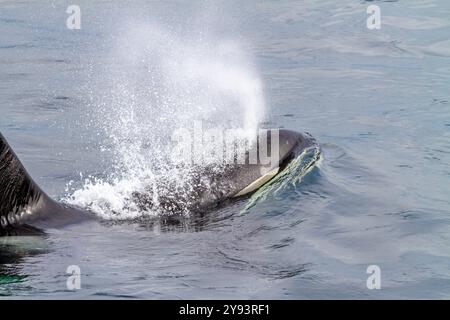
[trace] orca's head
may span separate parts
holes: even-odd
[[[269,167],[274,168],[279,167],[280,171],[284,168],[294,159],[304,151],[305,149],[317,144],[314,138],[309,134],[283,129],[271,129],[269,130],[264,130],[260,132],[258,141],[259,143],[258,148],[267,148],[269,157],[271,161]],[[267,146],[262,145],[266,143]]]
[[[301,133],[289,130],[281,129],[272,129],[268,130],[260,130],[258,137],[257,149],[258,159],[256,163],[243,166],[236,176],[240,183],[236,183],[239,189],[235,196],[240,196],[252,193],[283,171],[288,165],[308,148],[317,144],[313,137],[307,133]]]

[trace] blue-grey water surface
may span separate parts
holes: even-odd
[[[157,219],[150,223],[88,223],[61,230],[49,230],[45,237],[0,239],[0,295],[17,298],[123,298],[178,299],[217,298],[221,299],[366,298],[450,298],[450,4],[447,0],[347,1],[227,1],[221,4],[213,2],[78,1],[82,14],[82,30],[66,29],[67,1],[0,1],[0,130],[7,138],[35,180],[55,199],[64,198],[67,182],[80,180],[79,172],[100,175],[109,170],[110,164],[91,125],[87,125],[88,89],[92,76],[92,66],[121,69],[127,66],[113,65],[108,61],[112,31],[120,28],[123,17],[150,21],[180,34],[190,32],[185,25],[214,26],[216,35],[241,41],[254,58],[255,65],[262,78],[268,114],[264,125],[310,132],[321,144],[323,155],[321,165],[309,173],[300,184],[257,204],[247,214],[240,214],[245,203],[240,201],[197,218],[168,225]],[[77,264],[81,270],[81,290],[69,291],[66,286],[66,268]],[[370,30],[366,27],[367,7],[374,4],[381,8],[381,30]],[[368,265],[378,265],[381,270],[381,290],[369,290],[366,285]]]

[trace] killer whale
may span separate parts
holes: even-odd
[[[59,228],[71,224],[90,219],[96,219],[94,214],[81,208],[76,208],[54,200],[45,193],[34,181],[2,134],[0,132],[0,236],[31,234],[50,228]],[[186,197],[198,199],[190,209],[195,210],[201,210],[218,204],[224,201],[250,195],[278,175],[295,159],[307,149],[318,145],[311,134],[282,129],[266,130],[268,150],[272,153],[274,142],[272,132],[276,131],[278,156],[276,161],[265,163],[258,156],[256,163],[247,162],[226,166],[219,172],[205,168],[193,175],[193,185],[197,186],[192,192],[184,194]],[[151,197],[144,193],[134,194],[135,199],[143,208],[152,206]],[[169,209],[176,209],[177,200],[171,199],[161,199],[160,205]],[[260,144],[257,139],[254,148],[259,150]],[[247,155],[247,161],[250,153],[250,151]],[[206,179],[207,183],[203,183]]]

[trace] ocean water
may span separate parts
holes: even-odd
[[[0,1],[0,129],[34,178],[51,197],[91,209],[102,219],[47,232],[45,236],[0,238],[0,295],[9,298],[55,298],[242,299],[355,298],[359,299],[398,298],[450,298],[450,2],[442,0],[378,1],[235,1],[213,2],[77,1],[81,14],[81,30],[67,29],[67,1]],[[166,150],[159,148],[174,129],[200,119],[210,126],[239,126],[250,132],[258,126],[310,132],[321,143],[322,161],[298,183],[268,196],[243,213],[247,198],[199,215],[181,215],[171,218],[158,212],[140,212],[128,204],[128,195],[153,173],[155,163],[163,164]],[[381,29],[369,30],[366,25],[368,5],[380,6]],[[81,270],[81,289],[69,291],[67,267],[76,265]],[[368,266],[380,267],[380,289],[368,289]]]

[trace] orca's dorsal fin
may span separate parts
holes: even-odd
[[[35,233],[36,230],[55,227],[60,227],[93,218],[92,214],[84,210],[68,206],[52,200],[33,180],[24,167],[17,156],[1,133],[0,134],[0,236],[6,235],[27,234]]]
[[[29,175],[17,156],[1,133],[0,134],[0,230],[5,229],[11,226],[20,224],[22,220],[25,220],[26,216],[32,214],[32,208],[35,208],[46,196]]]

